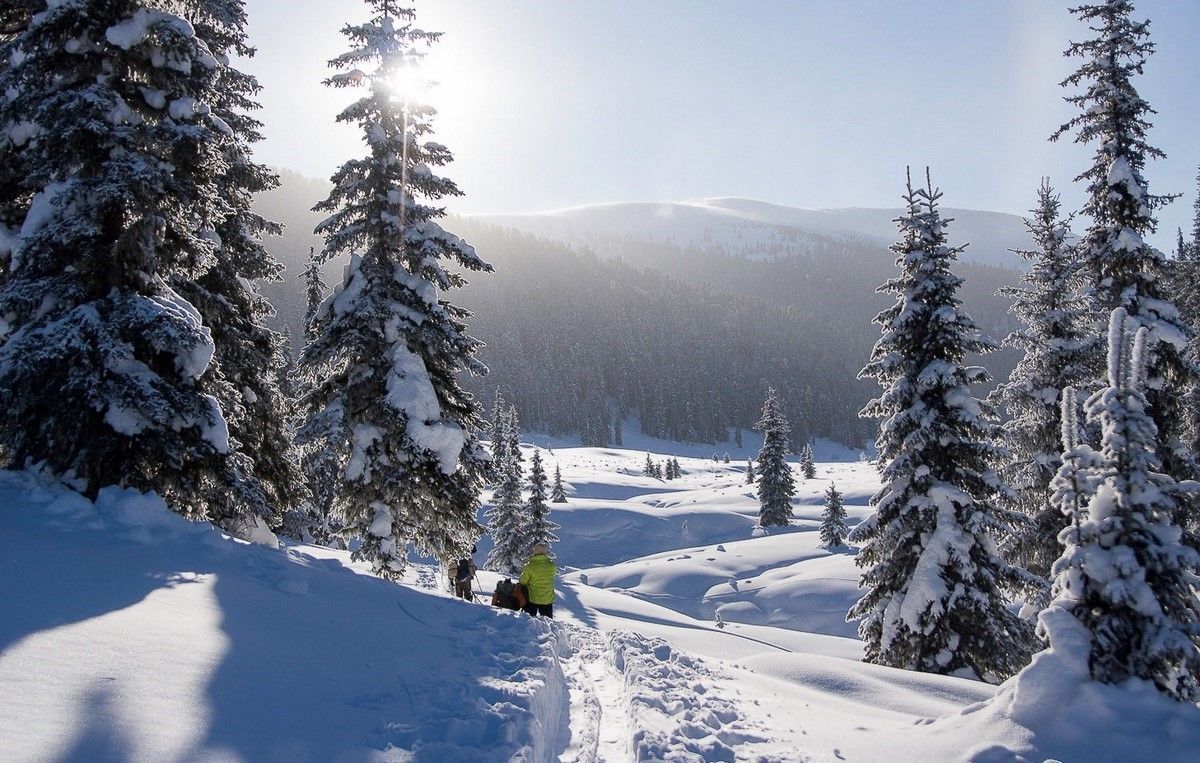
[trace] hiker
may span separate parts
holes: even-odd
[[[557,571],[554,562],[548,557],[548,547],[545,543],[534,544],[531,556],[519,578],[519,584],[525,588],[527,602],[524,607],[524,611],[532,616],[553,617],[553,603],[555,598],[554,585]]]
[[[464,557],[458,561],[454,571],[454,576],[455,592],[456,596],[469,601],[473,600],[474,596],[471,585],[477,569],[472,557]]]

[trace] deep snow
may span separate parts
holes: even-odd
[[[999,690],[981,683],[861,664],[861,646],[842,616],[857,594],[853,549],[823,550],[816,541],[822,495],[831,478],[844,493],[850,523],[862,519],[877,481],[870,463],[821,461],[817,480],[799,480],[792,528],[762,536],[754,532],[755,501],[740,464],[682,457],[683,479],[667,482],[639,475],[647,451],[556,447],[544,458],[561,466],[571,502],[550,505],[563,540],[555,549],[563,570],[553,624],[452,599],[435,569],[415,564],[404,586],[375,579],[342,552],[304,545],[252,545],[172,515],[156,497],[109,489],[95,503],[31,474],[0,473],[0,749],[5,760],[725,760],[1191,760],[1200,745],[1200,709],[1168,703],[1141,687],[1101,687],[1085,681],[1069,655],[1049,654]],[[480,573],[480,595],[490,591],[496,576]]]

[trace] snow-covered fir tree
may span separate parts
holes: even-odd
[[[655,465],[649,453],[647,453],[645,463],[642,471],[642,475],[648,477],[653,477],[655,473]]]
[[[1013,300],[1011,311],[1024,326],[1008,336],[1004,343],[1025,353],[1007,380],[992,393],[989,400],[1004,412],[1003,441],[1009,453],[998,464],[999,475],[1014,491],[1007,506],[1022,518],[1001,543],[1009,561],[1046,580],[1052,565],[1062,552],[1057,539],[1067,520],[1051,502],[1051,482],[1061,463],[1061,392],[1068,387],[1085,389],[1092,385],[1097,370],[1093,366],[1098,338],[1094,331],[1094,311],[1074,245],[1070,244],[1068,221],[1061,219],[1059,198],[1046,179],[1038,189],[1037,204],[1025,223],[1035,248],[1016,252],[1031,263],[1020,285],[1002,291]]]
[[[520,424],[519,415],[515,405],[510,405],[507,412],[503,427],[505,441],[504,450],[504,457],[515,462],[518,473],[522,472],[521,464],[524,459],[520,446]]]
[[[825,494],[825,500],[820,531],[821,544],[826,547],[844,546],[847,535],[846,516],[842,495],[836,488],[835,484],[831,482]]]
[[[568,502],[562,480],[560,467],[556,464],[551,497],[551,503],[566,503]]]
[[[1200,696],[1200,601],[1197,597],[1197,552],[1182,542],[1180,528],[1175,524],[1177,483],[1162,471],[1156,447],[1157,432],[1143,391],[1152,335],[1149,329],[1128,318],[1120,307],[1112,312],[1108,357],[1108,385],[1086,402],[1088,421],[1101,429],[1102,443],[1100,453],[1065,441],[1072,458],[1066,458],[1057,480],[1058,501],[1070,514],[1070,523],[1063,533],[1064,553],[1054,567],[1054,600],[1040,618],[1041,631],[1052,649],[1087,649],[1092,679],[1118,685],[1134,678],[1149,681],[1165,696],[1192,703]]]
[[[530,464],[529,487],[529,496],[526,503],[526,514],[527,522],[524,541],[524,555],[527,559],[532,553],[533,546],[537,544],[551,545],[560,539],[553,533],[560,527],[549,518],[550,510],[546,503],[547,481],[540,452],[535,449]]]
[[[25,2],[6,7],[18,21],[2,38],[5,66],[0,69],[0,131],[0,236],[4,274],[0,294],[0,386],[7,394],[0,416],[0,466],[11,468],[39,462],[74,480],[90,496],[109,483],[156,491],[184,515],[213,520],[239,534],[277,519],[271,501],[220,406],[242,393],[220,369],[221,361],[237,355],[226,342],[218,348],[201,312],[176,289],[228,266],[243,242],[221,240],[245,229],[243,199],[225,198],[232,188],[244,188],[232,163],[251,136],[217,113],[237,106],[242,91],[224,57],[223,39],[241,39],[237,23],[219,19],[211,2],[188,9],[197,26],[156,2],[93,0],[33,7]],[[229,315],[253,323],[256,305],[238,304]]]
[[[730,463],[730,457],[728,452],[726,452],[723,456],[723,463],[727,463],[726,464]]]
[[[1081,260],[1089,271],[1098,306],[1095,333],[1102,334],[1110,311],[1121,306],[1135,324],[1145,326],[1156,336],[1148,361],[1146,383],[1148,410],[1160,432],[1158,450],[1165,472],[1180,480],[1196,476],[1195,456],[1185,442],[1188,419],[1181,410],[1196,369],[1184,354],[1192,327],[1186,326],[1165,287],[1165,255],[1144,240],[1156,230],[1155,211],[1175,197],[1150,194],[1143,172],[1148,161],[1165,155],[1146,140],[1153,110],[1133,84],[1155,47],[1149,38],[1149,22],[1134,20],[1131,0],[1103,0],[1078,6],[1071,11],[1094,32],[1093,38],[1071,44],[1065,55],[1083,62],[1062,84],[1075,90],[1066,99],[1080,112],[1052,135],[1054,139],[1073,133],[1076,142],[1096,146],[1091,165],[1076,179],[1087,183],[1087,198],[1082,211],[1091,221],[1079,244]],[[1103,348],[1097,350],[1098,360],[1102,360]]]
[[[317,260],[315,249],[310,248],[309,255],[304,269],[299,276],[304,285],[306,303],[305,320],[305,341],[309,342],[315,339],[318,332],[316,319],[321,306],[329,291],[328,287],[323,278],[319,262]]]
[[[369,153],[345,163],[332,177],[333,191],[315,208],[330,215],[316,229],[326,239],[320,260],[346,257],[343,279],[317,313],[318,337],[306,347],[302,362],[310,377],[304,400],[310,416],[339,414],[351,448],[335,505],[343,523],[342,533],[360,538],[356,558],[368,560],[379,574],[398,579],[405,567],[407,546],[441,559],[457,558],[468,551],[482,529],[475,519],[481,486],[490,462],[478,439],[479,405],[458,385],[460,372],[484,373],[486,369],[475,356],[481,344],[465,332],[468,313],[440,295],[465,283],[462,272],[491,270],[467,243],[443,230],[435,220],[444,213],[437,200],[460,193],[454,183],[432,171],[452,159],[447,148],[429,139],[435,110],[398,91],[398,84],[410,80],[424,49],[439,36],[414,27],[412,11],[382,0],[365,0],[373,15],[369,21],[344,27],[351,50],[330,62],[339,71],[326,81],[333,88],[362,88],[366,91],[338,116],[338,121],[360,127]]]
[[[507,451],[502,462],[495,466],[496,483],[492,505],[487,511],[488,529],[493,545],[485,563],[485,568],[507,575],[513,575],[518,573],[528,556],[526,542],[529,524],[527,511],[522,499],[522,472],[519,462]]]
[[[883,333],[861,375],[878,381],[883,393],[865,407],[862,415],[882,419],[877,444],[883,485],[870,501],[876,512],[854,528],[849,540],[863,545],[857,559],[865,594],[851,609],[847,619],[858,619],[867,661],[906,669],[947,674],[968,670],[987,681],[1010,675],[1024,665],[1032,648],[1032,628],[1009,611],[1000,586],[1010,569],[999,554],[994,537],[998,530],[994,501],[1005,491],[992,467],[1003,451],[993,443],[998,434],[989,405],[971,395],[970,385],[988,380],[985,369],[963,365],[966,355],[994,349],[963,309],[957,294],[961,281],[950,269],[962,248],[947,245],[947,225],[937,207],[942,194],[927,179],[927,188],[914,190],[909,178],[905,212],[897,221],[901,240],[892,247],[900,273],[879,289],[896,296],[896,303],[876,316]]]
[[[760,503],[759,524],[763,526],[787,525],[792,514],[791,499],[794,493],[794,477],[786,460],[790,428],[774,389],[769,387],[763,406],[762,414],[755,428],[763,433],[764,441],[758,456],[758,495]]]
[[[671,461],[672,461],[675,478],[680,478],[683,474],[682,469],[677,457],[673,457]]]
[[[508,438],[506,427],[508,412],[508,406],[502,395],[501,391],[498,386],[495,391],[492,409],[490,432],[490,442],[493,467],[497,469],[503,460]]]
[[[344,429],[340,406],[328,408],[320,416],[312,416],[300,422],[296,432],[296,443],[301,465],[310,493],[311,516],[315,521],[315,528],[308,529],[316,542],[344,547],[345,539],[337,531],[341,524],[333,509],[349,450],[349,443]],[[317,336],[317,314],[328,292],[314,250],[310,249],[308,261],[300,276],[305,286],[306,306],[305,340],[311,343]]]
[[[746,477],[746,484],[753,485],[756,480],[756,475],[754,465],[752,460],[747,460]]]
[[[659,463],[652,463],[652,477],[660,480],[664,479],[663,465]]]
[[[223,525],[248,509],[265,518],[281,516],[288,521],[279,526],[284,534],[303,539],[318,528],[318,518],[311,512],[306,486],[293,445],[293,403],[281,390],[280,379],[286,364],[283,336],[266,326],[275,311],[254,284],[282,278],[283,266],[262,245],[263,236],[280,232],[280,226],[251,211],[253,197],[278,185],[277,175],[252,159],[252,145],[260,140],[262,124],[250,114],[259,108],[256,98],[260,88],[255,78],[232,66],[233,58],[246,59],[255,53],[247,41],[247,17],[243,0],[196,0],[197,10],[189,16],[197,35],[217,61],[218,71],[212,100],[205,105],[223,133],[224,170],[217,178],[218,194],[227,206],[212,235],[217,245],[212,265],[196,279],[178,272],[172,282],[176,290],[196,307],[213,336],[217,372],[200,378],[200,386],[218,399],[228,424],[231,446],[228,459],[241,475],[234,492],[222,494],[219,501],[209,500],[210,513]]]
[[[807,480],[816,478],[816,474],[815,463],[811,445],[806,443],[801,450],[800,455],[800,467],[803,478]]]

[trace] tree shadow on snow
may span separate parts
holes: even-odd
[[[245,760],[289,760],[312,761],[373,758],[390,749],[413,751],[416,761],[507,759],[513,753],[511,719],[524,711],[509,704],[502,688],[540,654],[540,646],[527,618],[506,617],[489,606],[431,594],[339,568],[339,573],[295,556],[289,561],[278,553],[255,548],[245,560],[247,574],[218,575],[214,590],[221,609],[220,627],[227,637],[228,649],[206,688],[211,720],[197,757],[224,753]]]
[[[80,710],[79,725],[83,726],[83,732],[74,742],[71,749],[57,759],[62,763],[100,763],[110,761],[125,761],[133,759],[133,750],[119,732],[120,723],[112,717],[114,712],[111,688],[98,684],[87,695]]]
[[[8,551],[0,561],[0,579],[20,582],[6,587],[0,602],[0,653],[32,634],[81,622],[135,605],[157,589],[178,585],[186,580],[180,573],[205,571],[152,545],[131,544],[125,553],[114,555],[107,538],[92,538],[82,533],[78,536],[55,533],[46,544],[28,534],[21,536],[23,542],[8,544]],[[74,540],[62,553],[70,553],[71,559],[67,560],[45,552],[63,538]],[[1,523],[0,532],[14,532]],[[44,531],[32,529],[34,535]]]
[[[592,628],[598,628],[596,619],[593,613],[585,607],[579,598],[573,583],[562,581],[555,589],[556,596],[554,606],[556,610],[560,609],[567,612],[580,622]]]

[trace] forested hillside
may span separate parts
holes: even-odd
[[[875,426],[856,415],[871,394],[871,386],[856,377],[879,333],[871,318],[887,303],[874,290],[894,273],[893,256],[881,242],[771,226],[776,246],[769,257],[744,251],[732,254],[712,245],[681,245],[632,235],[590,236],[587,249],[501,227],[490,221],[455,217],[446,226],[473,244],[496,272],[472,276],[460,302],[475,313],[470,330],[487,344],[481,355],[492,373],[469,384],[489,401],[497,385],[518,408],[527,427],[556,434],[579,433],[585,445],[614,444],[617,417],[636,416],[646,434],[677,440],[718,442],[753,424],[766,386],[775,385],[793,426],[794,443],[823,436],[858,447],[873,440]],[[283,236],[268,243],[288,267],[286,279],[264,289],[278,309],[277,324],[296,346],[301,339],[304,305],[299,273],[310,247],[321,243],[309,233],[320,216],[307,210],[326,184],[285,171],[281,188],[259,197],[259,210],[288,225]],[[1016,280],[1016,271],[965,262],[960,265],[966,307],[995,338],[1002,338],[1014,326],[997,289]],[[1003,351],[984,360],[994,374],[1007,376],[1014,357]],[[337,281],[340,263],[326,267],[328,283]],[[791,239],[794,251],[777,248]]]

